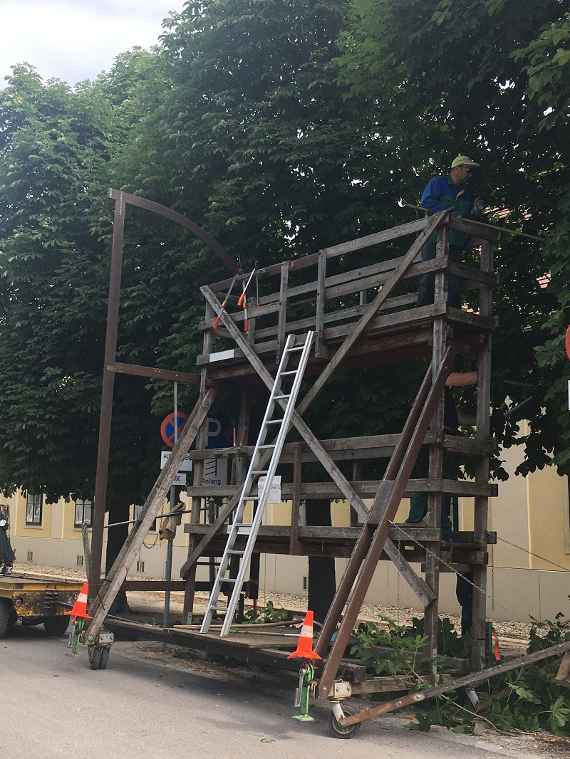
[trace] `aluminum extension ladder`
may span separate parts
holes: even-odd
[[[227,636],[231,628],[243,585],[246,569],[253,552],[258,532],[269,497],[271,485],[288,431],[312,345],[314,332],[309,330],[302,345],[296,345],[296,335],[288,335],[250,464],[235,512],[222,558],[210,596],[200,632],[208,632],[214,612],[216,611],[222,584],[231,582],[234,586],[219,637]],[[232,556],[239,556],[239,569],[236,578],[225,577]],[[251,524],[242,522],[248,500],[257,505]],[[301,352],[297,368],[287,370],[289,360],[293,352]],[[262,469],[264,452],[271,450],[272,454],[267,469]],[[238,537],[248,535],[244,549],[236,548]],[[259,495],[253,495],[261,477],[266,478]],[[284,380],[292,380],[292,386],[288,392],[282,385]],[[281,417],[274,417],[275,408],[280,408],[284,411]],[[272,435],[276,427],[277,433],[272,442],[267,442],[268,434]]]

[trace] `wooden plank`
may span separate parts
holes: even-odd
[[[398,268],[384,286],[368,307],[366,312],[352,330],[338,349],[317,380],[305,396],[299,407],[299,414],[303,414],[310,404],[317,396],[337,368],[345,358],[354,344],[360,337],[377,314],[378,310],[387,299],[394,288],[411,265],[423,246],[437,228],[447,214],[443,212],[434,216],[425,226],[423,230],[413,243],[408,252],[403,258]]]
[[[457,495],[465,497],[496,497],[498,489],[496,484],[444,479],[433,480],[425,479],[410,479],[405,487],[405,498],[415,493],[423,493]],[[345,494],[335,482],[320,481],[318,482],[303,482],[300,488],[302,498],[311,498],[319,497],[337,499]],[[204,497],[231,497],[239,489],[237,485],[231,485],[218,487],[205,485],[187,487],[188,495]],[[359,499],[374,497],[379,483],[374,480],[353,482],[352,486]],[[293,485],[289,482],[282,482],[282,494],[285,499],[291,498],[293,494]]]
[[[322,322],[326,325],[341,321],[346,321],[360,317],[365,311],[367,307],[361,305],[342,309],[324,314]],[[380,310],[381,313],[390,310],[415,305],[417,298],[417,293],[411,293],[389,298]],[[316,316],[311,316],[301,319],[292,321],[287,323],[285,329],[286,333],[297,332],[316,327]],[[277,324],[257,330],[256,334],[256,338],[261,340],[273,337],[277,334],[278,328]],[[227,335],[229,337],[228,333],[224,330],[219,332],[223,336]],[[202,321],[202,329],[206,329],[205,323]],[[241,318],[233,318],[236,322],[241,320]]]
[[[482,224],[472,220],[461,219],[453,215],[450,220],[450,228],[456,230],[463,232],[476,239],[487,240],[493,242],[497,240],[499,236],[499,230],[492,229],[488,225]]]
[[[348,254],[384,242],[420,232],[427,226],[428,222],[426,218],[422,218],[417,220],[390,228],[385,230],[322,249],[323,252],[330,258]]]
[[[200,384],[200,375],[197,373],[194,374],[172,370],[168,370],[156,367],[150,367],[134,364],[130,364],[119,362],[112,362],[106,365],[107,370],[116,373],[145,377],[153,379],[191,384]]]

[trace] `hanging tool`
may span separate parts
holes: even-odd
[[[220,636],[224,637],[229,633],[240,597],[247,565],[252,555],[266,505],[269,500],[272,482],[289,428],[313,341],[314,332],[309,330],[302,345],[297,345],[295,335],[288,335],[256,444],[230,529],[223,555],[211,592],[200,633],[208,632],[223,584],[232,583],[234,587],[227,608]],[[244,523],[243,518],[248,501],[253,501],[257,506],[251,523]],[[235,578],[226,577],[232,556],[239,556],[239,569]],[[272,455],[267,470],[259,469],[261,456],[266,449],[272,449]],[[293,352],[300,352],[299,363],[295,369],[286,369]],[[248,536],[244,549],[235,547],[240,536]],[[272,443],[267,441],[268,435],[276,429],[277,434]],[[277,408],[283,409],[283,416],[275,418],[274,413]],[[282,384],[292,379],[291,390],[286,390]],[[258,495],[252,495],[257,485]],[[260,477],[266,478],[261,486]]]
[[[225,297],[221,305],[222,310],[226,311],[226,305],[230,297],[234,287],[238,275],[236,274],[233,278],[231,282]],[[218,314],[212,321],[212,330],[217,331],[218,330],[221,322],[221,318]]]
[[[247,334],[249,330],[249,324],[247,306],[247,291],[256,271],[256,267],[254,267],[248,278],[246,283],[244,283],[241,295],[238,299],[238,306],[244,310],[244,315],[243,332]]]

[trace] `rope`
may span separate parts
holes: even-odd
[[[555,562],[545,557],[535,553],[519,545],[498,536],[497,535],[498,540],[518,549],[527,554],[534,557],[544,561],[556,567],[565,572],[570,572],[568,568],[558,564]]]

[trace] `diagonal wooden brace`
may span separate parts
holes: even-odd
[[[162,470],[148,496],[143,507],[141,521],[134,526],[103,584],[95,603],[93,617],[88,630],[88,642],[95,642],[104,620],[126,577],[129,568],[136,555],[141,548],[145,537],[162,506],[173,481],[185,456],[189,450],[205,420],[215,397],[215,390],[211,387],[197,402],[182,431],[166,467]]]
[[[322,389],[335,370],[341,363],[385,302],[406,273],[423,247],[442,222],[450,212],[444,211],[433,216],[424,229],[417,237],[393,274],[386,282],[359,321],[352,329],[303,399],[298,408],[298,413],[303,414],[310,404]]]

